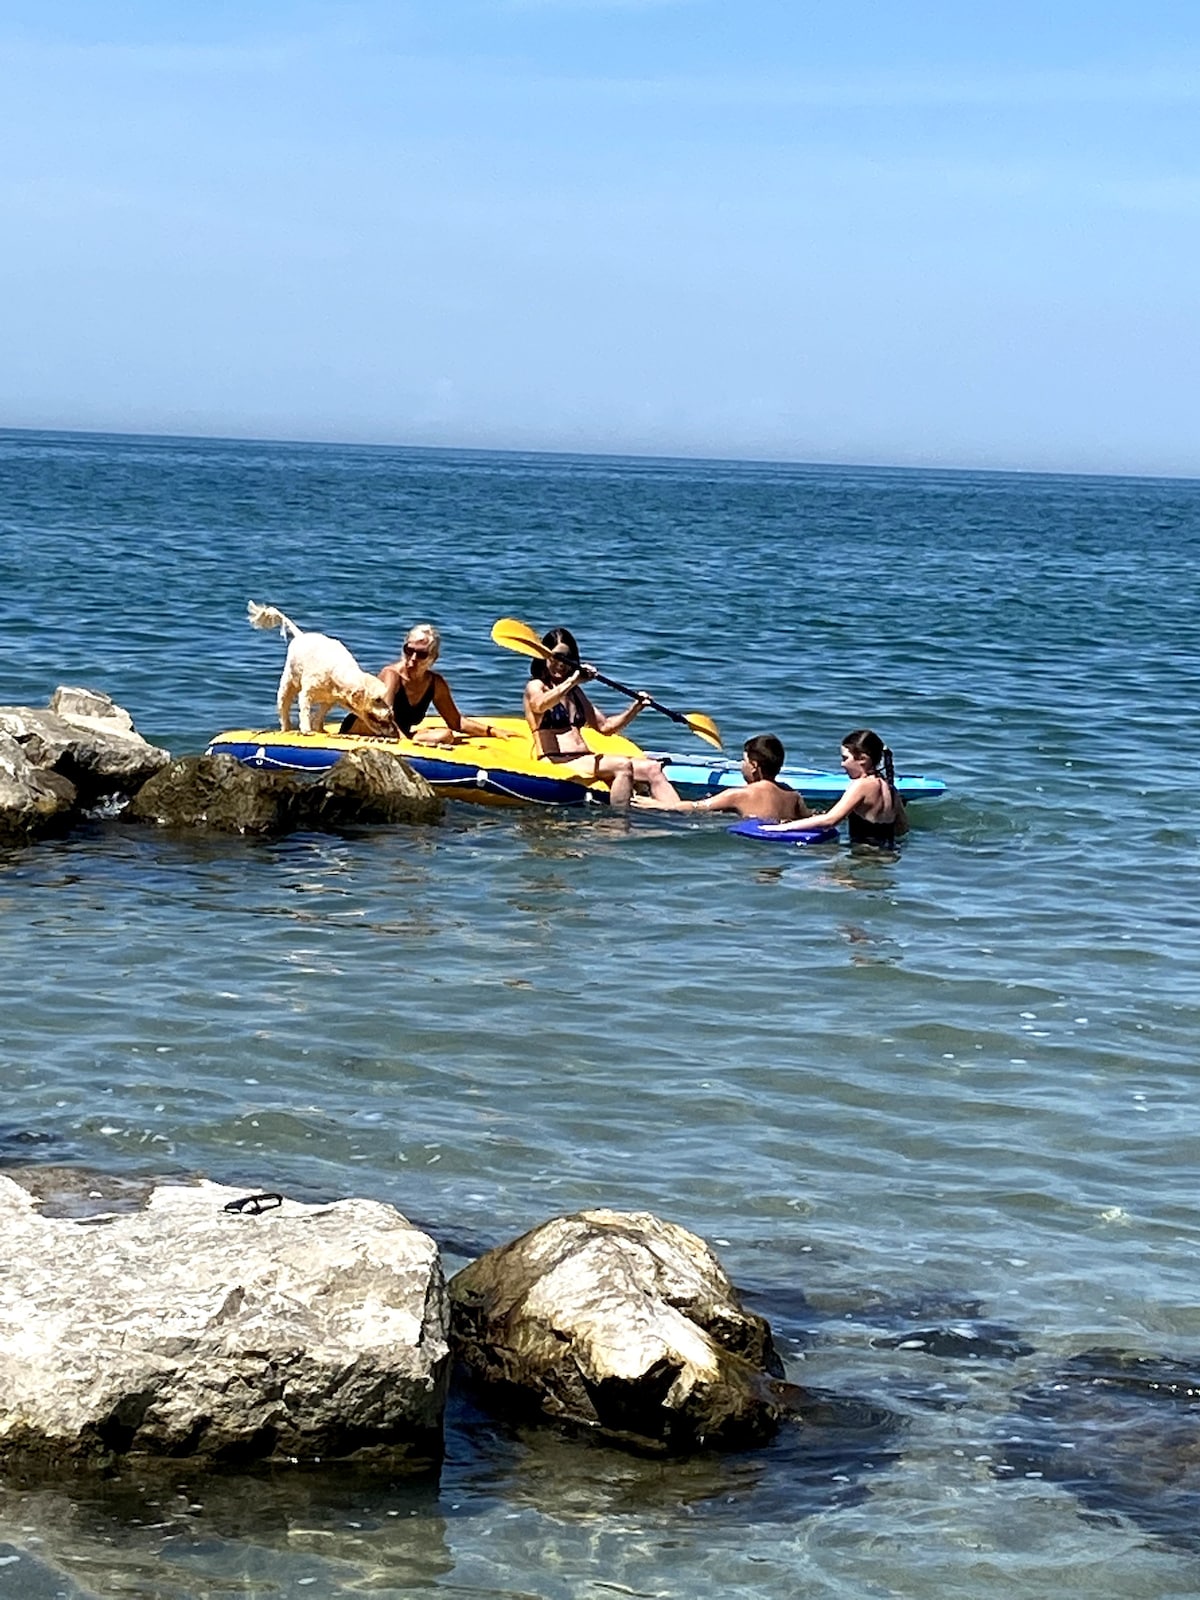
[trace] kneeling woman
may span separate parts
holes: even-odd
[[[620,733],[648,703],[650,696],[641,694],[622,712],[612,717],[601,716],[580,685],[593,676],[595,671],[580,661],[578,644],[566,628],[555,628],[542,637],[549,654],[547,658],[533,661],[524,696],[524,709],[538,755],[565,768],[568,775],[586,783],[600,778],[609,785],[611,805],[629,806],[635,784],[645,783],[653,797],[669,801],[675,794],[659,763],[649,758],[597,753],[590,751],[581,731],[588,727],[605,736]]]
[[[894,849],[898,838],[909,829],[903,801],[895,788],[892,753],[877,733],[868,729],[860,729],[845,736],[841,750],[841,764],[850,781],[839,800],[824,813],[805,817],[802,821],[767,826],[768,831],[780,834],[834,826],[846,819],[850,845],[863,844],[885,849]]]

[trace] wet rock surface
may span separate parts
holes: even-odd
[[[289,773],[253,770],[227,755],[192,755],[174,761],[144,785],[134,797],[125,815],[127,820],[176,829],[203,829],[242,834],[281,834],[300,826],[299,810],[302,782]]]
[[[99,1465],[126,1456],[229,1462],[259,1459],[298,1462],[369,1455],[396,1470],[425,1471],[439,1456],[448,1367],[448,1309],[437,1246],[391,1207],[362,1199],[311,1207],[287,1200],[245,1206],[245,1194],[214,1184],[158,1185],[137,1208],[124,1185],[109,1209],[56,1217],[43,1216],[30,1189],[0,1175],[0,1217],[7,1269],[0,1277],[0,1462]],[[45,1187],[62,1195],[62,1177],[49,1177]]]
[[[0,839],[32,838],[51,833],[67,825],[76,812],[78,796],[74,785],[57,773],[41,769],[31,759],[24,745],[10,733],[0,730]]]
[[[63,1164],[46,1163],[37,1165],[5,1165],[5,1176],[32,1196],[38,1202],[38,1214],[43,1217],[88,1218],[135,1212],[144,1208],[156,1186],[155,1179],[131,1177]]]
[[[1012,1361],[1033,1353],[1033,1346],[1026,1342],[1017,1331],[1002,1324],[979,1321],[974,1323],[945,1327],[924,1328],[873,1338],[872,1343],[876,1349],[920,1351],[933,1356],[961,1360],[997,1360]]]
[[[443,814],[443,803],[430,786],[402,757],[385,750],[373,747],[346,752],[308,791],[308,827],[336,828],[357,822],[419,824],[436,822]]]
[[[129,820],[175,829],[202,829],[245,834],[281,834],[298,830],[329,830],[360,823],[430,823],[439,820],[444,806],[431,788],[401,757],[382,750],[368,749],[344,754],[335,765],[315,778],[249,767],[226,754],[189,756],[173,762],[147,782],[133,799],[126,814]]]
[[[647,1214],[596,1210],[557,1218],[472,1263],[450,1281],[455,1352],[493,1404],[593,1430],[629,1447],[660,1451],[739,1446],[765,1441],[775,1433],[784,1412],[768,1381],[783,1374],[766,1321],[746,1311],[711,1249],[687,1230]]]
[[[226,755],[194,755],[173,761],[168,751],[150,744],[137,732],[129,713],[100,691],[62,685],[55,692],[48,707],[0,706],[0,841],[21,842],[60,833],[104,808],[123,808],[128,819],[176,829],[272,835],[301,830],[336,830],[360,824],[426,824],[440,819],[444,807],[429,785],[396,753],[376,748],[347,752],[331,768],[315,776],[248,768]]]
[[[106,799],[131,795],[170,759],[168,751],[147,743],[136,731],[129,713],[99,691],[62,685],[55,692],[48,707],[0,706],[0,735],[18,745],[28,766],[8,775],[8,782],[35,791],[56,779],[55,791],[63,802],[57,814],[87,809]],[[22,823],[21,801],[0,789],[0,824],[10,833],[47,831],[32,821]],[[11,746],[0,752],[0,774],[11,764]]]

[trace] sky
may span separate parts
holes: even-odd
[[[647,455],[1200,476],[1200,5],[1096,0],[836,0],[105,0],[0,0],[0,426]]]

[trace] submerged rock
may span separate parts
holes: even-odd
[[[1020,1396],[1019,1415],[1009,1419],[1001,1472],[1040,1477],[1071,1490],[1089,1512],[1110,1517],[1118,1513],[1175,1547],[1200,1553],[1200,1365],[1113,1349],[1093,1349],[1082,1352]]]
[[[6,1267],[0,1278],[0,1460],[63,1465],[103,1462],[126,1455],[221,1461],[307,1461],[368,1455],[393,1466],[425,1471],[439,1456],[448,1367],[448,1305],[435,1243],[387,1205],[357,1199],[316,1206],[290,1202],[228,1210],[244,1194],[215,1184],[155,1187],[141,1210],[76,1219],[43,1217],[29,1191],[0,1175],[0,1218]]]
[[[463,1268],[450,1282],[454,1349],[479,1385],[503,1406],[599,1431],[613,1441],[658,1451],[747,1445],[771,1438],[786,1410],[773,1393],[770,1379],[782,1372],[767,1323],[743,1307],[715,1255],[701,1238],[648,1214],[594,1210],[552,1220]]]
[[[878,1336],[871,1341],[874,1348],[892,1350],[914,1350],[942,1358],[973,1360],[1002,1360],[1013,1361],[1033,1353],[1034,1348],[1015,1330],[1006,1325],[981,1321],[968,1325],[928,1328],[887,1336]]]
[[[174,828],[200,828],[247,834],[279,834],[301,829],[329,829],[357,823],[429,823],[441,817],[442,803],[428,784],[399,756],[383,750],[368,749],[348,753],[316,778],[249,767],[226,754],[188,756],[174,762],[150,779],[134,798],[126,814],[129,819]]]

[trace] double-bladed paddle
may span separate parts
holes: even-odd
[[[491,629],[492,640],[502,647],[539,659],[553,659],[554,654],[531,627],[515,618],[500,618]],[[705,714],[697,712],[684,713],[668,707],[653,699],[646,699],[649,706],[676,723],[686,726],[699,737],[719,749],[723,747],[716,722]],[[642,693],[594,670],[596,680],[631,699],[638,699]],[[572,662],[575,667],[582,666],[581,662]]]

